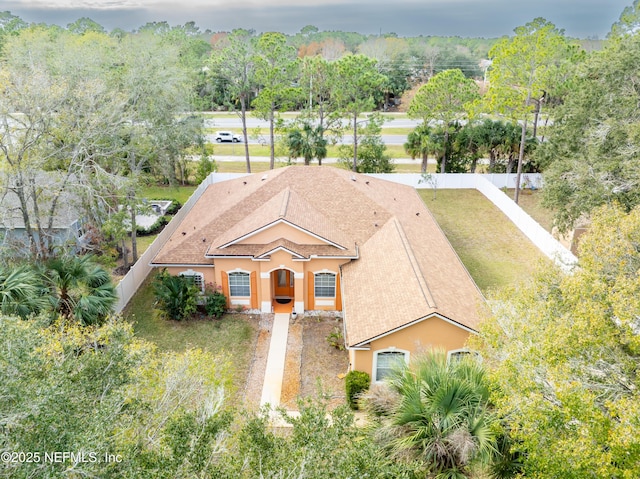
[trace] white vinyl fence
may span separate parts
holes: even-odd
[[[460,174],[448,173],[446,174],[432,174],[428,176],[429,181],[425,182],[421,174],[371,174],[371,176],[403,184],[421,189],[435,187],[439,189],[477,189],[503,212],[541,251],[564,269],[569,271],[578,259],[508,197],[500,188],[515,188],[516,174]],[[117,287],[119,298],[115,312],[121,312],[151,271],[150,263],[164,243],[176,229],[207,187],[211,184],[240,177],[247,174],[223,173],[212,173],[196,190],[170,222],[163,230],[127,274],[119,283]],[[542,179],[540,174],[523,174],[521,178],[521,186],[538,188],[542,186]]]
[[[150,263],[165,242],[177,228],[187,214],[209,185],[218,182],[244,175],[242,174],[228,174],[214,173],[201,183],[188,200],[147,249],[116,287],[119,298],[115,310],[117,313],[121,312],[147,277],[152,269]]]

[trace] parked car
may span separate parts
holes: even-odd
[[[224,142],[231,142],[235,143],[241,141],[241,137],[238,135],[236,135],[229,131],[217,131],[214,137],[215,141],[219,143]]]

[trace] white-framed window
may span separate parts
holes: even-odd
[[[247,297],[251,296],[250,285],[250,274],[245,272],[232,272],[228,273],[229,287],[229,293],[231,297]]]
[[[195,285],[199,288],[201,292],[204,292],[205,287],[204,276],[203,274],[192,270],[188,270],[180,273],[179,272],[179,276],[191,279]]]
[[[481,356],[478,352],[465,349],[459,349],[457,350],[452,350],[447,353],[447,360],[450,362],[458,361],[464,358],[470,357],[480,361],[482,360]]]
[[[332,273],[327,273],[324,272],[320,273],[316,273],[314,276],[314,294],[316,298],[334,298],[336,295],[336,274]]]
[[[409,358],[409,352],[395,349],[389,349],[387,350],[379,351],[374,354],[374,365],[373,369],[375,382],[381,381],[390,375],[392,371],[403,365],[407,365]]]

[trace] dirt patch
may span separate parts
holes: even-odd
[[[289,326],[286,356],[285,361],[284,375],[281,396],[281,405],[288,409],[295,409],[296,400],[300,394],[301,386],[302,353],[303,347],[303,333],[304,327],[300,321],[291,321]]]
[[[268,355],[274,318],[274,314],[262,314],[259,323],[258,335],[245,389],[244,400],[245,406],[250,409],[257,410],[260,405]]]
[[[345,399],[344,379],[337,377],[347,373],[349,364],[348,353],[329,346],[327,342],[327,337],[337,327],[342,331],[342,320],[329,317],[305,317],[303,321],[303,341],[301,371],[301,382],[300,395],[304,397],[317,397],[320,392],[329,400],[331,406],[336,406],[344,403]]]

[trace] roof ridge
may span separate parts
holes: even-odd
[[[397,218],[393,216],[393,220],[412,268],[424,297],[429,307],[436,309],[437,307],[436,303],[431,293],[425,278],[418,263],[405,232]]]
[[[284,196],[283,198],[279,215],[280,218],[284,218],[286,215],[288,207],[291,192],[290,187],[287,187],[284,192]]]

